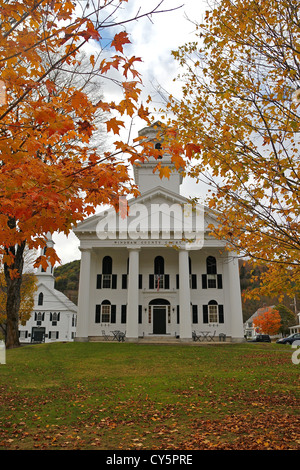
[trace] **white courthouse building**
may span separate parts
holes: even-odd
[[[126,333],[126,341],[136,342],[161,337],[184,342],[193,340],[193,333],[210,333],[217,341],[220,335],[226,335],[226,341],[238,342],[244,339],[238,262],[236,254],[225,249],[225,243],[210,236],[208,225],[216,222],[213,213],[204,206],[198,206],[193,210],[188,200],[180,194],[181,176],[172,165],[170,156],[162,150],[161,164],[173,168],[170,178],[160,178],[153,170],[158,162],[152,157],[143,163],[134,166],[134,177],[140,191],[140,197],[123,201],[124,207],[128,206],[129,212],[127,218],[122,211],[120,217],[113,208],[93,216],[78,224],[74,231],[80,242],[81,260],[76,341],[97,341],[117,330]],[[140,130],[139,135],[151,140],[158,149],[163,148],[157,138],[156,125]]]
[[[37,288],[34,299],[34,308],[31,316],[25,325],[19,325],[19,338],[21,343],[46,343],[58,341],[73,341],[75,337],[76,333],[77,306],[61,292],[54,288],[55,281],[53,268],[49,265],[45,272],[40,265],[37,275]],[[53,247],[54,243],[50,235],[46,246]]]

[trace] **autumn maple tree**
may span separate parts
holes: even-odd
[[[300,4],[298,0],[218,0],[206,13],[203,20],[195,21],[196,39],[173,52],[174,57],[182,68],[179,78],[183,81],[182,97],[169,96],[167,109],[172,117],[168,123],[176,140],[176,144],[187,158],[185,173],[208,187],[207,203],[217,216],[219,223],[217,228],[210,227],[215,236],[227,240],[229,245],[256,263],[268,263],[268,272],[263,274],[259,292],[265,295],[287,293],[293,297],[300,288],[300,231],[299,196],[300,160],[299,155],[300,107]]]
[[[95,211],[96,206],[103,203],[117,207],[119,196],[137,192],[128,175],[128,162],[140,158],[137,152],[130,151],[128,161],[118,157],[127,149],[120,141],[112,151],[101,152],[92,140],[97,128],[95,117],[100,111],[106,115],[103,124],[106,133],[116,137],[125,125],[125,118],[137,116],[148,123],[148,112],[139,102],[141,87],[141,78],[135,66],[142,59],[125,56],[125,46],[131,42],[124,26],[130,21],[136,21],[148,15],[160,12],[160,1],[152,11],[143,12],[139,9],[135,15],[123,15],[128,0],[97,0],[92,2],[64,0],[29,0],[25,2],[0,0],[0,153],[0,253],[6,281],[7,302],[6,309],[6,348],[19,346],[18,326],[24,250],[26,245],[30,249],[45,246],[47,232],[61,231],[68,234],[73,225]],[[55,79],[57,71],[76,74],[81,60],[80,54],[89,43],[89,68],[83,73],[114,82],[118,87],[119,100],[92,99],[81,86],[75,86],[71,81],[60,87]],[[38,258],[36,266],[50,262],[54,264],[58,259],[54,249],[48,249],[45,257]],[[107,30],[112,40],[104,52],[101,41]],[[118,22],[118,14],[122,8],[122,16]]]
[[[261,333],[272,335],[274,335],[278,333],[281,327],[281,317],[277,309],[266,309],[266,311],[258,314],[253,320],[253,325],[256,330]]]

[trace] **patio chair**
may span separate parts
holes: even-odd
[[[102,330],[102,335],[105,341],[108,341],[110,339],[109,335],[104,331],[106,330]]]
[[[125,340],[126,333],[124,333],[120,331],[118,335],[118,341],[120,342],[124,342]]]
[[[208,336],[212,342],[213,340],[214,342],[215,333],[216,335],[216,329],[213,334],[209,334]]]

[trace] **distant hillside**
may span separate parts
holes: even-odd
[[[55,289],[56,289],[62,292],[71,300],[77,305],[78,299],[79,280],[80,268],[80,260],[73,261],[55,268],[54,272],[55,282]]]
[[[78,301],[79,278],[80,268],[80,260],[76,260],[56,268],[54,272],[55,280],[55,288],[63,293],[77,305]],[[262,297],[258,300],[242,300],[243,314],[243,320],[245,321],[259,308],[264,306],[264,304],[269,305],[276,305],[280,303],[284,304],[286,307],[291,308],[292,300],[288,298],[281,302],[276,298]],[[240,280],[241,290],[251,289],[258,286],[251,282],[252,274],[252,268],[250,263],[240,260]],[[259,274],[259,271],[258,271],[253,274]]]

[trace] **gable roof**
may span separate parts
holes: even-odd
[[[57,310],[66,310],[70,311],[77,312],[77,306],[65,295],[61,292],[55,289],[51,289],[45,284],[42,281],[37,283],[37,292],[42,292],[48,294],[44,298],[44,306],[38,306],[36,301],[34,308],[40,310],[46,307],[46,302],[52,302],[56,304],[55,309]],[[51,309],[54,309],[52,306]],[[38,299],[38,294],[37,297]]]

